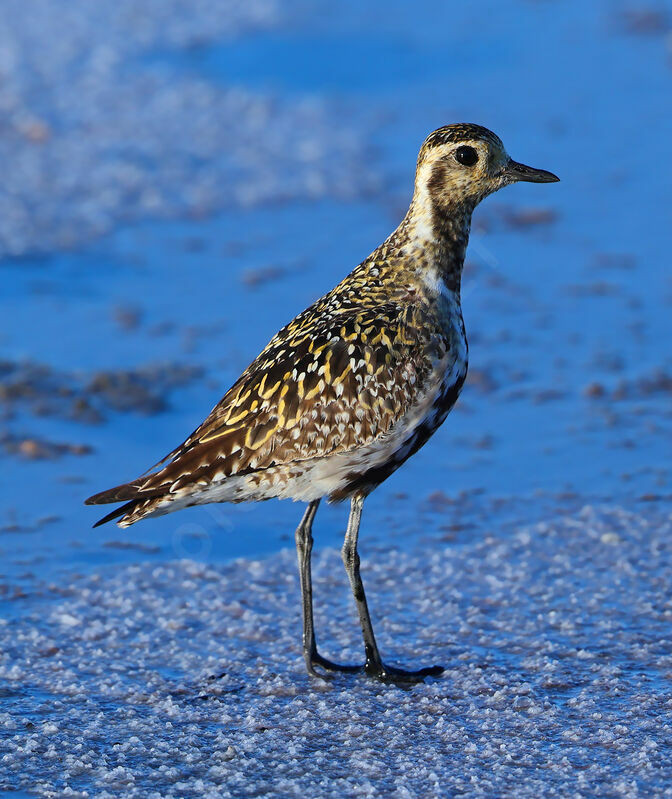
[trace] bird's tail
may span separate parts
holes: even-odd
[[[93,527],[97,527],[115,519],[120,527],[127,527],[145,517],[149,515],[156,515],[161,506],[165,504],[165,490],[152,491],[140,490],[140,486],[136,483],[130,482],[107,490],[94,495],[85,500],[85,504],[89,505],[104,504],[127,501],[125,503],[96,522]]]

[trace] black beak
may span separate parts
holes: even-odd
[[[503,170],[503,174],[513,182],[520,181],[542,183],[558,182],[560,179],[554,174],[548,171],[527,166],[517,162],[510,160]]]

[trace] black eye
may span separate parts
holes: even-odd
[[[465,166],[473,166],[478,160],[478,153],[473,147],[467,146],[459,146],[455,152],[455,157],[458,162],[459,163]]]

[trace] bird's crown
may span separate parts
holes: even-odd
[[[439,146],[464,142],[477,141],[481,141],[489,143],[493,148],[500,149],[504,149],[502,141],[498,136],[488,129],[480,125],[473,123],[459,123],[441,127],[431,133],[426,139],[423,145],[423,151]]]

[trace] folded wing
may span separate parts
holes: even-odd
[[[342,452],[365,445],[383,434],[405,413],[421,386],[425,359],[415,357],[416,343],[404,337],[404,316],[396,305],[376,308],[344,310],[326,319],[323,311],[312,314],[310,308],[279,333],[220,401],[200,427],[159,464],[170,461],[156,471],[91,497],[87,504],[129,501],[129,505],[110,514],[104,521],[133,510],[140,501],[149,509],[188,486],[206,487],[235,476]]]

